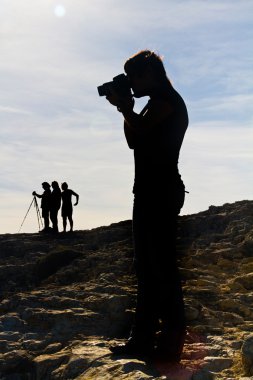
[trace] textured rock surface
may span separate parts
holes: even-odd
[[[113,358],[108,348],[111,343],[120,342],[128,335],[134,309],[135,295],[135,278],[133,268],[133,252],[131,236],[131,220],[88,231],[81,231],[53,236],[38,234],[0,235],[0,380],[34,379],[38,380],[71,379],[85,380],[130,379],[206,380],[219,379],[229,380],[253,378],[253,202],[243,201],[218,207],[211,206],[208,210],[198,214],[180,217],[180,223],[178,244],[180,266],[183,280],[188,326],[188,333],[182,363],[173,366],[165,362],[146,363],[137,359],[122,357]]]

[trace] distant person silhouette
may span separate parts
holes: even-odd
[[[178,163],[179,153],[188,124],[188,116],[186,107],[182,98],[174,88],[168,78],[161,58],[152,51],[144,50],[129,58],[125,63],[124,68],[135,98],[140,98],[146,96],[150,98],[143,110],[138,114],[134,112],[134,98],[130,95],[123,97],[117,94],[116,90],[112,86],[111,93],[107,98],[122,114],[124,119],[124,131],[129,148],[134,150],[135,170],[133,220],[133,234],[136,270],[138,286],[137,291],[137,301],[134,324],[129,338],[126,344],[111,347],[111,351],[116,354],[126,354],[156,357],[171,362],[180,361],[186,333],[186,329],[182,288],[177,264],[176,241],[177,217],[184,202],[185,188],[178,170]]]
[[[72,195],[76,197],[76,202],[74,205],[75,207],[78,203],[79,199],[79,195],[72,190],[68,189],[68,185],[65,181],[61,186],[62,190],[63,190],[61,195],[62,197],[62,212],[63,224],[63,228],[64,232],[66,232],[67,224],[67,218],[69,221],[70,227],[70,231],[73,231],[73,221],[72,217],[73,211],[72,202],[71,197],[72,199]]]
[[[58,232],[58,212],[61,206],[61,190],[57,181],[53,181],[51,185],[53,189],[51,193],[51,200],[50,217],[52,224],[53,228],[53,232]]]
[[[49,216],[51,205],[51,195],[50,184],[47,182],[43,182],[42,185],[42,187],[44,190],[43,194],[37,194],[35,190],[32,194],[32,195],[42,199],[41,200],[42,217],[44,220],[44,227],[43,231],[47,233],[50,229],[49,224]]]

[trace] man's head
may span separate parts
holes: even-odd
[[[43,181],[42,186],[44,190],[49,189],[50,189],[50,184],[48,182],[44,182]]]
[[[68,188],[68,184],[65,182],[63,182],[61,186],[62,190],[67,190]]]
[[[168,82],[168,80],[164,66],[161,57],[155,53],[149,50],[144,50],[137,53],[128,59],[124,65],[124,69],[128,77],[135,96],[138,97],[149,95],[150,90],[152,90],[163,82]]]
[[[53,189],[55,189],[59,188],[59,185],[57,181],[53,181],[51,185]]]

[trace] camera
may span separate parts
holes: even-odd
[[[110,96],[111,94],[111,89],[113,89],[117,94],[118,95],[124,97],[129,95],[132,96],[130,84],[128,79],[126,75],[124,74],[120,74],[116,76],[115,76],[111,82],[109,82],[105,83],[100,86],[97,87],[99,96]]]

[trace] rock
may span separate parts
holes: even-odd
[[[62,348],[62,344],[60,343],[55,342],[55,343],[50,344],[44,349],[44,353],[46,354],[50,354],[55,353],[61,350]]]
[[[26,351],[22,350],[14,350],[14,351],[1,355],[0,356],[0,375],[11,374],[9,373],[16,375],[18,374],[31,373],[33,372],[34,364],[32,360],[32,358]]]
[[[240,300],[232,299],[228,298],[230,299],[224,299],[220,301],[217,303],[220,309],[224,311],[228,311],[233,312],[242,316],[245,318],[246,317],[252,316],[252,312],[248,306],[244,305],[243,304]]]
[[[203,370],[200,370],[193,374],[192,379],[190,380],[215,380],[215,375],[212,373],[208,371],[201,369]]]
[[[240,284],[241,285],[247,290],[253,290],[253,273],[246,273],[245,275],[239,276],[234,279],[235,282]]]
[[[35,366],[36,380],[41,380],[50,379],[51,375],[55,369],[68,362],[69,356],[69,355],[66,351],[66,353],[63,352],[61,353],[50,355],[41,355],[36,357],[34,361]]]
[[[137,359],[129,358],[123,358],[119,359],[114,362],[111,361],[106,358],[102,358],[97,362],[96,362],[87,369],[84,373],[77,377],[78,380],[85,380],[94,379],[98,380],[113,379],[113,378],[118,379],[122,378],[125,380],[152,380],[155,378],[159,378],[156,370],[151,368],[144,362]],[[175,380],[179,380],[179,378],[174,377]]]
[[[80,256],[80,252],[78,251],[66,249],[58,249],[44,255],[37,260],[35,267],[35,271],[36,281],[40,281],[50,276],[55,273],[61,268],[66,266],[72,262],[74,260]]]
[[[136,281],[133,266],[132,221],[126,221],[88,231],[76,231],[72,234],[47,235],[33,234],[0,235],[0,379],[6,380],[37,379],[49,380],[92,379],[112,379],[201,380],[233,380],[252,375],[253,292],[253,257],[252,253],[253,229],[253,201],[241,201],[217,207],[213,206],[199,214],[180,216],[179,223],[178,254],[186,307],[187,333],[181,364],[175,365],[164,362],[147,363],[136,358],[114,357],[110,354],[109,344],[124,342],[129,335],[136,299]],[[243,365],[238,361],[242,358]]]
[[[5,331],[14,331],[21,330],[24,325],[24,321],[21,320],[17,313],[8,313],[10,314],[6,314],[2,317],[0,319],[2,326]]]
[[[87,367],[87,360],[88,359],[77,356],[72,356],[67,364],[59,367],[52,373],[55,379],[59,378],[60,379],[63,377],[67,379],[74,379],[76,378],[84,372]]]
[[[231,367],[233,363],[233,361],[231,358],[215,357],[205,357],[205,361],[203,365],[203,368],[206,370],[216,373],[223,371],[223,370]]]
[[[187,306],[185,310],[185,316],[187,321],[192,321],[197,319],[200,313],[198,309],[194,307],[188,306]]]
[[[253,375],[253,335],[252,335],[248,337],[243,344],[241,350],[242,361],[245,372],[248,375]]]
[[[22,343],[22,347],[27,350],[31,352],[31,351],[35,352],[38,351],[43,348],[45,344],[43,340],[42,341],[38,340],[24,340]]]
[[[18,332],[8,331],[4,331],[6,332],[1,332],[0,335],[0,341],[3,340],[12,341],[10,342],[15,342],[19,340],[22,336],[23,335]]]
[[[80,344],[75,346],[71,349],[72,353],[67,363],[62,366],[54,371],[54,377],[60,379],[63,377],[67,379],[71,379],[76,378],[80,375],[84,373],[87,369],[93,365],[100,366],[103,362],[103,358],[106,358],[110,353],[108,349],[101,347],[97,344],[95,342],[91,342],[91,345],[85,345]]]

